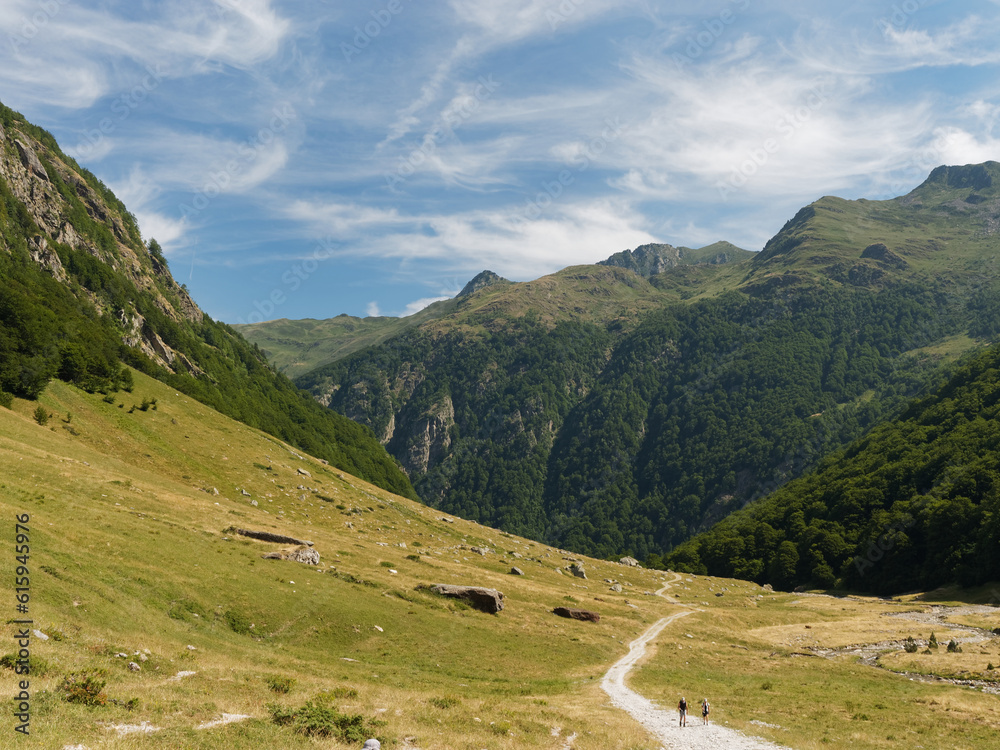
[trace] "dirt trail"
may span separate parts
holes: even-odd
[[[701,724],[699,699],[693,695],[689,697],[689,719],[687,727],[679,727],[676,709],[664,709],[626,686],[625,678],[634,666],[645,656],[646,648],[665,628],[679,619],[702,610],[687,608],[659,620],[637,639],[631,643],[629,653],[610,668],[602,680],[601,687],[609,696],[615,706],[627,712],[655,736],[662,745],[670,750],[717,750],[722,747],[731,750],[784,750],[781,746],[714,724],[707,726]],[[674,573],[675,578],[655,593],[660,596],[682,577]]]

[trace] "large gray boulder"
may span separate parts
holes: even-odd
[[[584,568],[581,562],[573,562],[568,568],[569,572],[576,577],[586,580],[587,576]]]
[[[619,560],[619,563],[625,566],[632,567],[641,567],[640,563],[635,558],[631,557],[624,557]]]
[[[499,613],[504,607],[504,594],[494,589],[472,586],[467,586],[448,584],[434,584],[429,588],[437,594],[465,601],[478,610],[493,614]]]
[[[294,549],[271,552],[262,556],[265,559],[276,559],[287,560],[309,565],[318,565],[320,562],[320,556],[317,551],[303,545]]]

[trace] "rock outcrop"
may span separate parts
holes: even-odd
[[[446,584],[435,584],[430,587],[430,590],[440,595],[463,600],[478,610],[492,614],[496,614],[504,609],[504,594],[494,589],[481,587]]]

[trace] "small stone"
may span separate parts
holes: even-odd
[[[307,470],[300,468],[297,469],[298,474],[308,477],[311,477],[311,475]]]
[[[36,629],[32,631],[34,636],[39,639],[43,641],[49,640],[49,637],[39,630]]]
[[[190,651],[195,651],[196,649],[197,648],[192,645],[188,645],[187,644],[186,649]]]
[[[135,662],[133,661],[128,663],[128,669],[131,671],[137,672],[141,670],[141,667]]]
[[[379,632],[384,632],[383,628],[377,625],[376,625],[372,627]]]
[[[611,591],[618,593],[622,592],[622,588],[621,584],[615,583],[610,588]]]
[[[524,571],[517,567],[512,567],[510,573],[510,574],[518,576],[525,576]]]
[[[118,653],[114,656],[116,656],[116,658],[128,658],[128,655],[125,653]]]

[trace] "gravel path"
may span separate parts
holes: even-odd
[[[699,699],[693,696],[689,700],[689,721],[687,727],[679,727],[676,709],[664,710],[651,701],[625,686],[625,678],[630,671],[645,655],[647,646],[668,626],[677,620],[700,610],[686,609],[658,621],[641,636],[630,644],[629,653],[610,668],[602,680],[601,687],[609,696],[615,706],[627,712],[659,740],[665,749],[674,750],[787,750],[780,746],[761,739],[749,737],[737,731],[713,724],[705,726],[701,723]],[[660,596],[675,583],[681,580],[681,576],[675,573],[675,579],[656,592]]]

